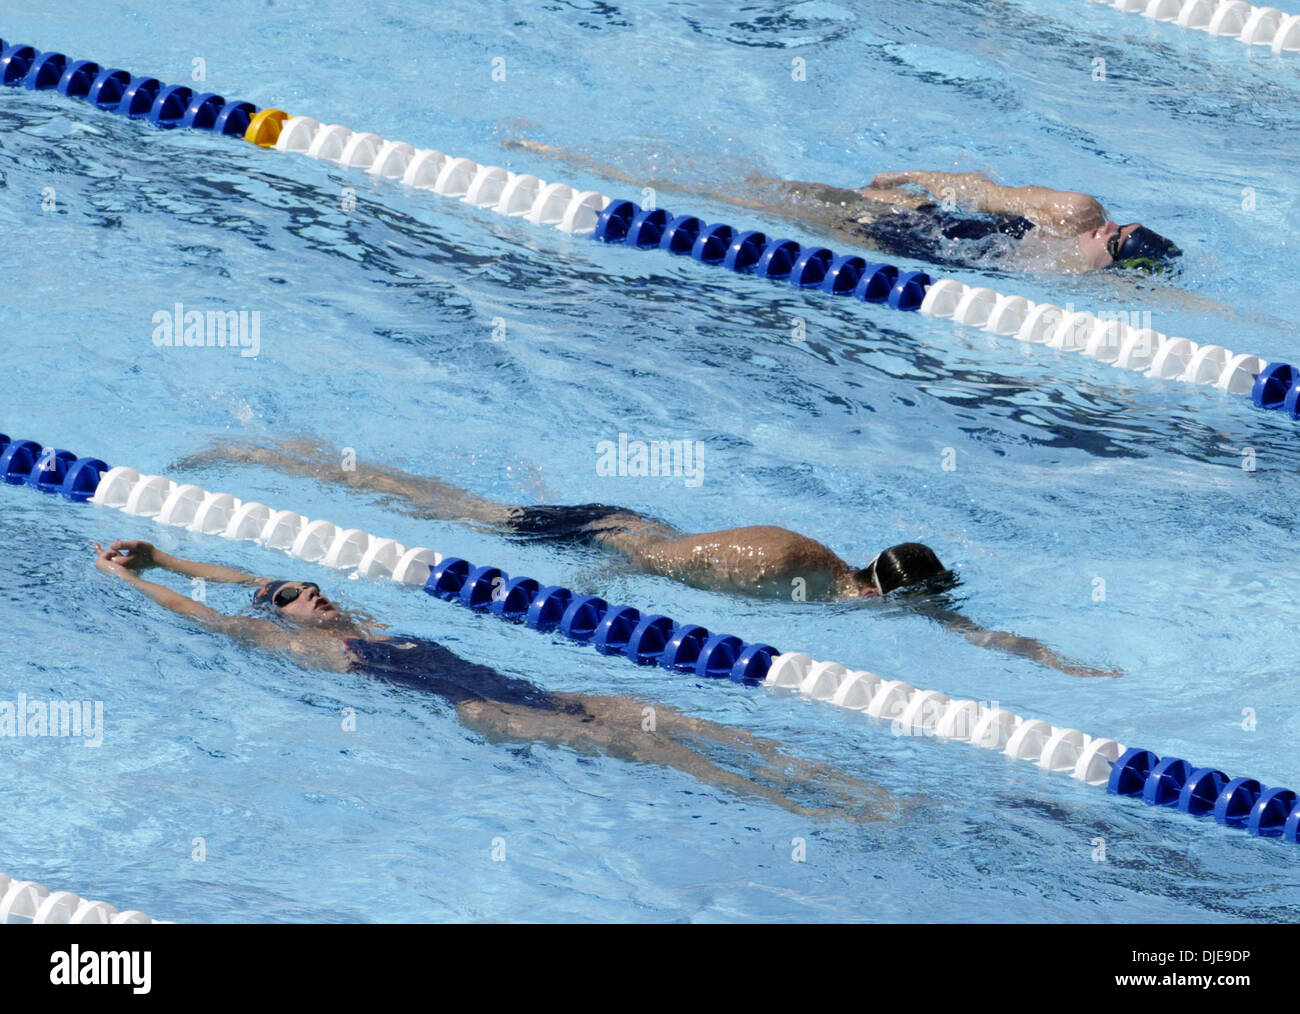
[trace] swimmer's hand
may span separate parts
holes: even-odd
[[[1125,674],[1118,668],[1108,669],[1098,668],[1060,654],[1047,646],[1029,639],[1017,638],[1030,649],[1024,654],[1064,674],[1081,678],[1120,678]]]
[[[104,573],[126,580],[133,577],[125,565],[124,560],[120,553],[115,553],[112,549],[106,550],[97,542],[93,544],[96,555],[95,567]]]
[[[103,549],[97,541],[94,545],[97,556],[96,565],[101,571],[119,576],[123,576],[132,571],[141,571],[156,564],[153,544],[139,540],[118,540],[113,542],[107,550]]]
[[[1021,653],[1064,674],[1081,678],[1121,678],[1125,673],[1120,669],[1101,669],[1064,656],[1046,646],[1028,639],[1020,639],[1030,646],[1029,650]]]

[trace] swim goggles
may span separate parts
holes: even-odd
[[[1121,241],[1118,231],[1107,239],[1106,248],[1112,259],[1111,268],[1134,268],[1152,272],[1163,271],[1171,259],[1182,255],[1182,250],[1168,239],[1141,225],[1137,225],[1130,234]]]
[[[298,599],[307,588],[315,589],[316,593],[320,593],[319,586],[311,582],[304,582],[300,587],[291,587],[285,586],[278,589],[272,597],[272,603],[277,609],[282,609]]]

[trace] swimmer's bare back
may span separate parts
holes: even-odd
[[[779,526],[747,526],[731,529],[670,537],[643,534],[633,531],[611,533],[602,538],[601,545],[620,553],[641,571],[666,577],[706,590],[772,599],[822,601],[864,597],[865,591],[854,578],[854,569],[821,542]]]

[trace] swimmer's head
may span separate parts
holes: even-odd
[[[1085,258],[1093,269],[1141,270],[1151,273],[1169,270],[1172,266],[1173,259],[1182,255],[1181,249],[1168,239],[1137,223],[1120,226],[1108,220],[1103,226],[1080,235],[1079,239]]]
[[[909,542],[890,547],[877,555],[866,567],[854,572],[855,580],[864,595],[885,595],[894,590],[920,584],[949,574],[932,549],[922,544]]]
[[[277,580],[269,582],[253,594],[253,606],[269,609],[276,615],[295,624],[305,626],[323,626],[339,622],[342,617],[339,611],[320,591],[319,586],[311,582]]]

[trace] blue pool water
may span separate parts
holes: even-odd
[[[1299,435],[1291,422],[1210,390],[1158,382],[1036,346],[547,231],[329,165],[202,134],[160,132],[51,94],[0,93],[0,312],[6,326],[4,431],[159,473],[210,441],[313,433],[373,460],[435,475],[506,502],[622,502],[692,530],[777,522],[819,538],[859,566],[890,542],[924,540],[962,574],[961,608],[981,624],[1030,636],[1124,677],[1086,681],[981,649],[902,609],[738,601],[628,572],[582,551],[519,545],[457,525],[413,520],[368,497],[242,465],[189,473],[199,484],[647,608],[1278,784],[1300,784],[1292,569]],[[104,701],[105,743],[0,740],[7,779],[0,870],[173,920],[1294,920],[1300,912],[1295,849],[1126,801],[968,746],[894,737],[885,724],[791,696],[634,668],[573,644],[495,622],[390,583],[354,581],[269,551],[1,487],[0,693]],[[723,188],[753,173],[858,186],[880,169],[953,167],[1097,194],[1117,220],[1146,220],[1186,249],[1177,280],[958,276],[1080,308],[1150,311],[1157,330],[1293,360],[1300,156],[1293,134],[1300,62],[1076,0],[651,4],[422,2],[405,4],[231,0],[220,19],[158,3],[45,3],[7,11],[0,36],[182,82],[200,57],[212,91],[636,199],[635,188],[499,146],[521,133],[613,163],[628,174]],[[549,689],[635,695],[753,731],[906,798],[905,817],[883,825],[813,820],[707,787],[676,771],[483,742],[434,699],[300,668],[184,625],[94,571],[90,541],[144,537],[179,555],[304,576],[392,624]],[[175,304],[260,310],[261,356],[153,346],[152,315]],[[599,477],[595,444],[619,436],[702,441],[705,481]],[[663,191],[660,205],[754,227],[764,219]],[[214,587],[209,603],[234,612],[243,593]],[[356,709],[357,731],[341,731],[341,709]]]

